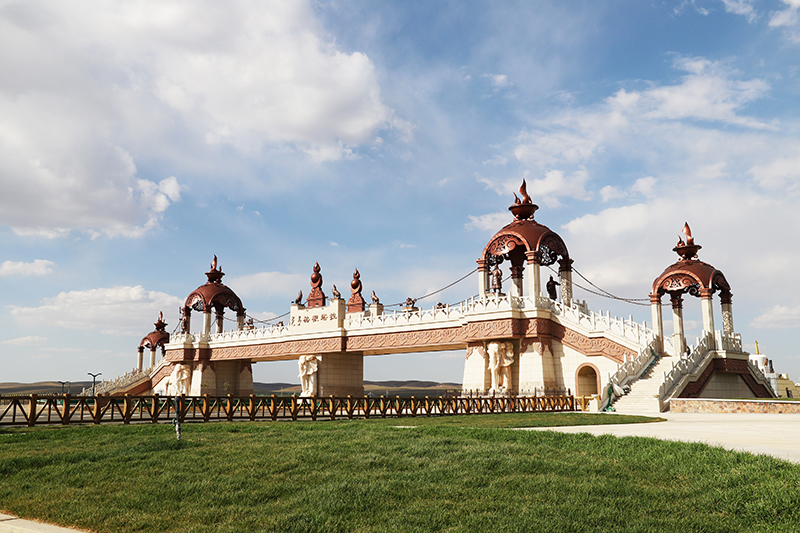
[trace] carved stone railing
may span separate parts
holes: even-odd
[[[726,334],[718,330],[716,333],[716,349],[722,351],[728,351],[742,353],[742,344],[741,335],[736,333]]]
[[[345,329],[355,329],[372,327],[396,326],[457,321],[464,317],[469,301],[465,301],[454,305],[440,308],[434,307],[430,309],[421,309],[414,311],[395,311],[378,315],[368,315],[357,313],[349,314],[345,317],[344,324]]]
[[[104,380],[94,386],[94,394],[108,394],[120,388],[127,387],[145,379],[149,379],[149,368],[142,372],[137,369],[132,370],[112,380]],[[88,387],[83,389],[79,396],[90,396],[92,393],[92,387]]]
[[[628,319],[613,317],[609,314],[586,312],[579,306],[567,306],[557,302],[550,301],[551,312],[563,323],[570,326],[579,331],[596,332],[611,336],[615,335],[628,341],[639,349],[649,344],[653,338],[653,332],[646,326],[633,321],[632,317]]]
[[[621,388],[639,379],[657,362],[660,357],[655,350],[655,340],[651,340],[649,344],[642,350],[637,357],[620,365],[617,371],[613,374],[609,374],[609,378],[608,382],[603,388],[601,396],[601,406],[607,405],[608,401],[608,384],[612,384],[617,388]]]
[[[659,389],[659,397],[662,401],[668,399],[680,383],[688,376],[695,373],[698,368],[705,362],[708,357],[713,357],[714,351],[714,346],[711,335],[706,334],[697,344],[688,356],[682,357],[674,363],[670,371],[664,373],[664,379]]]
[[[772,391],[777,398],[779,396],[779,392],[776,390],[772,380],[767,377],[752,361],[748,360],[748,366],[752,375],[757,382],[768,389]]]

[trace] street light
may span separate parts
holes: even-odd
[[[68,384],[70,382],[66,381],[59,381],[61,380],[57,381],[61,384],[61,393],[63,396],[64,392],[64,386]]]
[[[93,380],[92,385],[92,396],[95,396],[95,385],[96,377],[102,375],[102,373],[100,373],[94,374],[90,372],[86,373],[91,376],[92,376]]]

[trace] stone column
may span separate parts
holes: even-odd
[[[191,331],[191,308],[189,307],[185,307],[184,310],[186,329],[185,333],[190,335]]]
[[[569,306],[572,304],[572,266],[573,260],[568,258],[559,259],[559,271],[562,296],[562,304]]]
[[[734,332],[731,295],[730,293],[723,293],[721,296],[722,320],[723,324],[723,330],[725,335],[732,335]]]
[[[238,331],[242,331],[244,327],[245,315],[244,313],[240,314],[237,314],[237,329]]]
[[[216,333],[219,334],[223,332],[224,326],[224,310],[220,310],[216,312]]]
[[[675,293],[671,295],[671,301],[673,313],[673,320],[674,330],[673,337],[674,355],[677,357],[681,357],[685,350],[685,344],[684,329],[682,311],[682,295]]]
[[[535,301],[541,294],[540,268],[539,263],[540,254],[536,252],[530,252],[526,252],[526,274],[528,278],[528,288],[529,296]]]
[[[158,347],[154,346],[151,348],[150,361],[150,367],[151,369],[155,367],[156,359],[156,354],[157,348]]]
[[[511,290],[510,292],[511,296],[520,297],[520,299],[523,295],[523,271],[524,267],[521,265],[517,266],[510,266],[511,274]]]
[[[210,335],[211,323],[211,314],[210,310],[203,311],[203,325],[202,334],[206,336]]]
[[[658,294],[650,294],[651,310],[653,327],[653,331],[655,339],[655,350],[657,354],[662,354],[664,350],[663,345],[663,320],[661,298]]]
[[[715,329],[713,311],[713,300],[712,300],[714,289],[701,289],[700,291],[704,334],[705,333],[711,336],[711,347],[715,346],[714,337],[715,333]]]
[[[138,349],[138,364],[137,368],[140,373],[143,369],[143,354],[144,348],[145,347],[141,346]]]
[[[490,285],[489,282],[489,274],[488,262],[484,259],[477,260],[478,266],[478,274],[479,288],[478,293],[479,297],[483,297],[489,290]]]

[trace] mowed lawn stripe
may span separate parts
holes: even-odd
[[[0,431],[0,510],[19,516],[106,532],[419,531],[742,531],[795,530],[800,519],[800,466],[783,461],[696,444],[637,438],[510,431],[503,428],[554,424],[553,418],[527,414],[436,418],[328,422],[184,424],[182,441],[177,443],[172,426],[158,425],[16,429]],[[572,415],[555,415],[563,420],[581,421]],[[624,421],[618,417],[601,417],[603,421]]]

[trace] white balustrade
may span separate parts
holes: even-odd
[[[707,334],[702,339],[698,339],[697,345],[691,351],[689,355],[680,357],[673,365],[672,369],[664,374],[664,379],[659,389],[659,398],[663,400],[667,399],[677,384],[686,376],[693,374],[706,359],[714,354],[714,347],[711,336]]]

